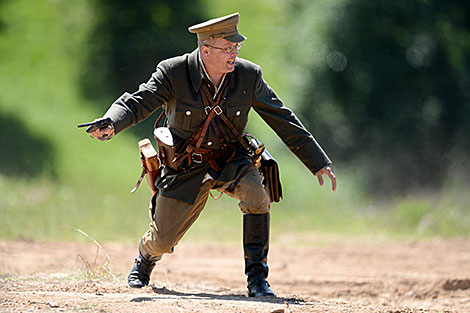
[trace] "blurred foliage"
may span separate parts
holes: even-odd
[[[450,6],[464,7],[457,2],[434,8],[435,2],[426,2],[362,4],[351,0],[269,0],[226,2],[203,0],[196,2],[139,2],[79,0],[0,0],[0,196],[1,238],[83,240],[83,236],[62,226],[79,228],[98,240],[124,240],[137,242],[148,226],[148,189],[144,184],[134,196],[129,194],[141,171],[137,140],[151,136],[151,125],[143,127],[135,133],[125,132],[105,143],[90,139],[76,124],[101,116],[112,101],[125,91],[133,92],[147,78],[161,59],[191,51],[196,47],[196,38],[187,32],[186,27],[212,17],[241,12],[240,31],[248,37],[239,55],[262,65],[264,77],[289,106],[294,109],[333,159],[339,185],[336,193],[331,192],[329,182],[320,188],[315,179],[256,114],[250,115],[249,127],[268,147],[280,164],[285,199],[272,205],[273,241],[287,232],[332,232],[378,236],[396,234],[402,236],[469,235],[468,184],[454,183],[468,181],[468,144],[463,140],[468,132],[462,122],[468,120],[468,100],[465,96],[468,70],[467,36],[459,25],[468,12],[453,11]],[[219,201],[211,201],[187,236],[194,239],[239,241],[241,231],[241,216],[235,200],[223,196]],[[397,196],[382,202],[372,198],[362,189],[363,182],[383,187],[407,173],[402,185],[423,185],[414,172],[425,165],[415,160],[436,153],[423,173],[448,176],[439,193],[426,191],[406,197]],[[430,45],[432,53],[421,55],[415,46]],[[443,155],[448,168],[434,167],[434,161]],[[428,20],[416,13],[420,7],[427,7]],[[379,15],[375,18],[356,17],[362,11]],[[414,170],[391,170],[406,162]],[[423,26],[425,37],[412,22],[413,17]],[[415,7],[405,16],[400,7]],[[383,148],[389,143],[394,154]],[[393,41],[394,28],[400,40]],[[436,135],[437,143],[428,143]],[[415,129],[405,124],[413,121]],[[398,12],[404,21],[396,20]],[[447,92],[456,91],[449,99]],[[380,32],[387,25],[389,31]],[[437,76],[442,69],[441,81]]]
[[[93,10],[95,17],[92,34],[88,39],[87,63],[82,74],[82,84],[86,94],[93,99],[100,99],[103,111],[108,108],[112,101],[126,91],[131,93],[137,90],[138,86],[149,78],[159,62],[164,59],[192,51],[197,46],[195,37],[186,30],[189,26],[206,19],[199,0],[139,0],[135,1],[119,0],[104,0],[93,2]],[[151,133],[154,119],[149,120],[138,126],[131,129],[140,137],[144,137]]]
[[[52,176],[57,176],[55,169],[52,165],[55,163],[56,153],[52,144],[47,138],[42,138],[29,129],[24,122],[13,116],[0,114],[0,146],[2,150],[0,154],[0,174],[15,177],[31,177],[45,174],[46,173]],[[41,150],[41,154],[36,152]]]
[[[470,153],[468,137],[470,129],[470,39],[468,28],[470,21],[470,3],[466,1],[447,1],[443,0],[415,1],[402,0],[373,2],[365,0],[341,1],[334,7],[325,31],[323,45],[325,49],[320,50],[322,62],[309,66],[309,75],[303,86],[301,113],[318,136],[327,151],[331,151],[333,159],[355,166],[363,163],[365,186],[373,193],[380,196],[398,193],[411,193],[421,190],[437,190],[445,184],[449,176],[454,176],[453,166],[468,174],[470,167],[462,163],[461,156]],[[291,14],[296,15],[315,6],[313,2],[299,0],[291,2]],[[304,41],[308,41],[309,34],[316,32],[315,24],[306,22]],[[308,52],[315,53],[317,48],[313,46]]]
[[[284,0],[243,0],[222,2],[218,0],[204,0],[206,8],[207,15],[212,18],[239,12],[240,18],[238,31],[248,38],[243,42],[243,46],[239,53],[239,57],[245,58],[262,66],[263,70],[263,76],[276,91],[284,96],[288,96],[289,84],[285,78],[285,72],[291,64],[289,63],[281,62],[283,56],[281,52],[285,47],[281,34],[285,33],[285,27],[291,22],[284,13],[288,2]]]

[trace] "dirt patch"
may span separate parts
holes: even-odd
[[[62,242],[0,241],[0,312],[7,312],[192,312],[370,312],[404,313],[413,312],[470,312],[470,240],[459,239],[416,242],[384,242],[315,236],[309,239],[312,244],[299,247],[287,247],[292,238],[287,236],[272,244],[269,263],[271,269],[269,281],[279,298],[271,299],[255,299],[246,297],[246,284],[243,272],[243,258],[241,246],[234,244],[208,244],[180,243],[174,254],[165,256],[155,269],[151,280],[152,286],[138,290],[127,287],[125,281],[136,254],[136,246],[112,243],[103,245],[110,259],[92,243],[86,244]]]

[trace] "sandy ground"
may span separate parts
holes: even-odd
[[[94,243],[85,244],[62,242],[0,241],[0,312],[277,312],[385,312],[390,313],[413,312],[470,312],[470,239],[433,240],[416,242],[381,242],[368,239],[356,239],[313,235],[307,240],[310,244],[299,247],[289,247],[292,238],[286,236],[271,246],[269,263],[271,271],[269,281],[279,298],[272,299],[246,298],[246,285],[243,273],[243,257],[240,245],[199,244],[182,242],[176,249],[174,254],[165,256],[152,275],[151,286],[141,289],[132,289],[126,286],[125,279],[136,255],[136,246],[111,243],[103,246],[111,261],[106,256]]]

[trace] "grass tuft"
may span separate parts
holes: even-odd
[[[78,232],[83,235],[94,243],[97,247],[97,249],[93,263],[90,263],[84,259],[81,255],[77,255],[77,259],[85,266],[86,270],[82,273],[85,278],[91,280],[101,280],[105,278],[109,274],[116,282],[120,282],[110,269],[111,259],[106,251],[98,242],[83,231],[77,228],[69,226],[61,226],[66,228],[70,228]],[[98,264],[97,260],[100,251],[102,251],[106,257],[106,261],[102,264]]]

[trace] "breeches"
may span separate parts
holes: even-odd
[[[264,214],[270,212],[270,205],[269,198],[262,183],[263,178],[255,166],[251,165],[249,169],[239,181],[234,190],[230,192],[225,189],[233,182],[222,183],[212,179],[203,182],[200,188],[194,204],[189,204],[182,201],[162,196],[158,194],[152,198],[150,205],[150,215],[152,220],[149,229],[143,236],[139,246],[139,252],[143,255],[147,256],[153,261],[158,261],[163,254],[173,252],[173,248],[179,241],[195,221],[202,211],[207,201],[211,189],[214,189],[238,200],[241,211],[246,214]]]

